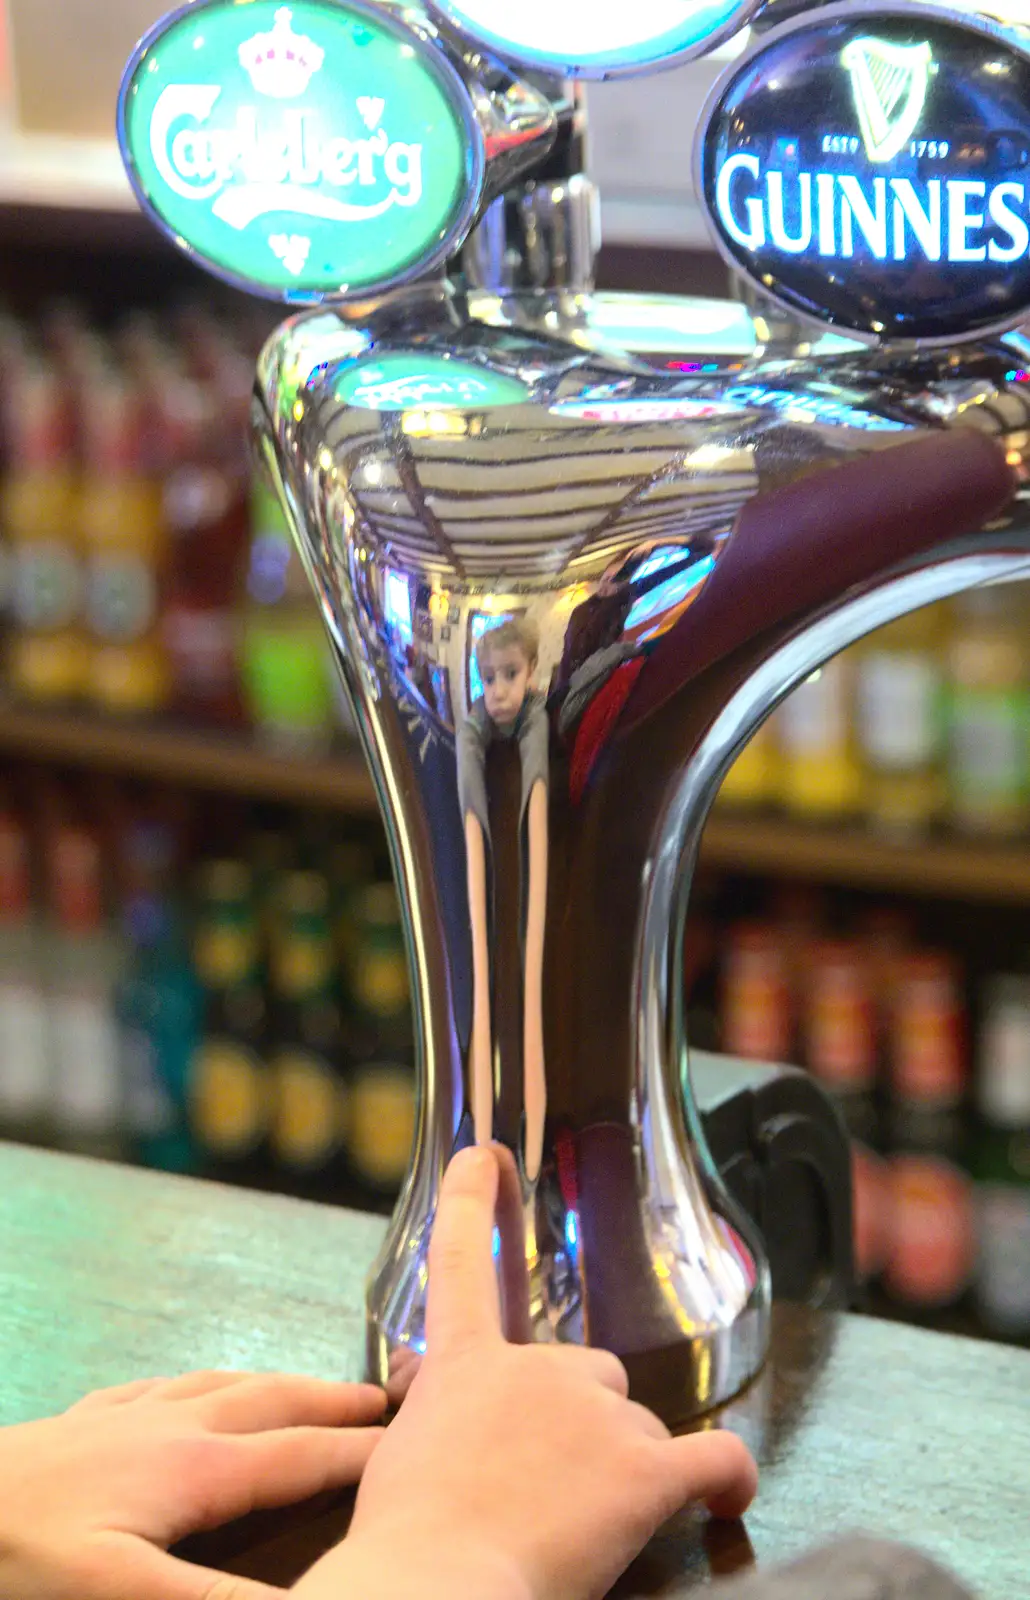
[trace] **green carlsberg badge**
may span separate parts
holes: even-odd
[[[337,386],[337,398],[350,406],[380,411],[431,410],[458,409],[476,411],[526,403],[531,397],[530,390],[518,379],[466,361],[417,352],[391,352],[377,358],[361,360],[344,372]]]
[[[126,167],[140,202],[179,243],[220,276],[273,297],[303,301],[384,288],[416,276],[440,262],[469,230],[481,192],[485,157],[481,133],[463,83],[437,47],[365,0],[207,0],[201,0],[167,18],[140,44],[125,72],[119,105],[119,137]]]

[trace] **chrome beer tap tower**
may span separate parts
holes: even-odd
[[[512,1150],[519,1182],[497,1219],[512,1337],[603,1345],[624,1359],[636,1396],[678,1425],[725,1402],[762,1368],[769,1340],[770,1278],[761,1238],[727,1195],[707,1151],[691,1089],[682,985],[684,921],[701,832],[722,778],[742,746],[793,687],[863,634],[928,602],[1030,570],[1024,467],[1030,430],[1019,322],[1030,303],[1024,163],[1030,150],[1029,65],[1020,37],[993,22],[922,3],[746,6],[682,0],[600,8],[578,0],[404,4],[358,0],[195,0],[155,27],[128,64],[118,116],[124,155],[141,204],[206,266],[235,282],[308,308],[282,324],[260,357],[253,412],[257,453],[282,499],[333,644],[379,795],[405,915],[417,1023],[419,1111],[410,1173],[368,1287],[368,1368],[380,1380],[425,1348],[427,1253],[441,1176],[456,1148],[494,1138]],[[697,138],[696,179],[716,240],[744,291],[725,301],[594,292],[598,202],[587,173],[584,79],[653,69],[707,50],[751,20],[751,45],[716,84]]]

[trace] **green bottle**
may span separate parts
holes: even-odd
[[[414,1035],[408,968],[399,902],[392,882],[373,884],[354,896],[353,909],[354,953],[349,977],[358,1055],[351,1079],[348,1114],[348,1152],[351,1169],[360,1183],[373,1193],[385,1197],[396,1194],[406,1175],[414,1137],[416,1110]]]
[[[200,912],[193,943],[194,970],[204,991],[204,1035],[193,1057],[190,1091],[190,1122],[209,1175],[234,1181],[264,1184],[268,1179],[271,1108],[270,1078],[266,1058],[268,1020],[261,955],[261,941],[251,873],[241,861],[225,860],[209,863],[202,877]]]
[[[135,1157],[141,1164],[167,1172],[192,1173],[198,1169],[198,1153],[189,1123],[190,1076],[202,1024],[203,993],[192,968],[183,920],[167,898],[139,895],[127,905],[125,918],[133,956],[118,997],[128,1129]]]
[[[340,998],[339,973],[332,936],[329,889],[322,875],[312,872],[294,872],[282,878],[277,902],[278,920],[271,942],[271,1001],[274,1042],[269,1057],[273,1103],[271,1145],[277,1176],[290,1190],[328,1201],[341,1199],[347,1110],[346,1053]]]

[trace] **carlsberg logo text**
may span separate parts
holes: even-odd
[[[383,214],[393,206],[416,207],[423,195],[423,145],[390,140],[382,126],[363,138],[326,137],[319,115],[296,107],[270,115],[254,106],[240,106],[230,126],[209,127],[209,119],[223,91],[218,85],[179,85],[167,87],[157,100],[150,126],[150,148],[156,167],[168,188],[183,199],[211,203],[214,214],[233,227],[242,228],[258,217],[273,212],[294,212],[335,221],[363,221]]]
[[[917,183],[907,178],[865,178],[837,173],[762,171],[758,157],[742,151],[729,157],[718,172],[715,207],[728,238],[752,253],[771,245],[785,254],[798,255],[814,250],[822,257],[850,259],[859,253],[900,262],[920,257],[932,262],[966,263],[985,262],[1010,263],[1027,256],[1030,246],[1026,185],[1011,180],[993,184],[967,179],[933,179]]]

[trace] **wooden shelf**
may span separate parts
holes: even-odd
[[[851,887],[879,889],[931,897],[1030,905],[1030,841],[998,845],[953,836],[894,843],[857,827],[806,825],[786,819],[717,810],[705,830],[701,853],[704,866],[777,877],[787,877]]]
[[[40,712],[0,702],[0,751],[113,773],[169,782],[190,788],[331,808],[362,815],[376,814],[375,794],[362,756],[357,750],[317,756],[281,752],[241,735],[198,732],[171,725],[152,725],[103,719],[73,712]]]
[[[244,735],[196,731],[171,724],[138,724],[70,712],[41,712],[0,701],[0,753],[160,781],[188,788],[332,809],[358,816],[376,816],[376,797],[362,756],[356,749],[323,755],[307,755],[270,748]],[[720,870],[987,903],[1030,905],[1030,842],[998,845],[946,836],[912,843],[893,843],[857,827],[805,825],[783,818],[717,808],[703,835],[702,864]]]

